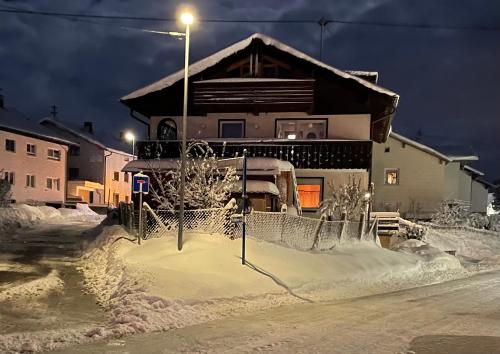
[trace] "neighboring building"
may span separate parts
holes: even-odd
[[[261,172],[251,180],[263,180],[278,185],[277,189],[269,185],[264,188],[270,193],[265,210],[274,210],[284,204],[293,209],[314,213],[329,190],[328,183],[345,183],[351,175],[361,180],[364,187],[368,189],[372,154],[372,141],[382,142],[386,140],[399,98],[397,94],[377,85],[377,73],[341,71],[265,35],[255,34],[189,66],[188,121],[187,138],[207,140],[219,157],[242,156],[243,149],[247,149],[250,159],[261,158],[256,163],[263,168],[274,159],[288,161],[294,168],[290,171]],[[141,161],[158,158],[173,159],[179,158],[179,140],[182,135],[183,70],[122,97],[121,102],[131,109],[131,114],[139,113],[146,117],[143,121],[149,125],[150,141],[137,142],[138,157],[143,160],[133,162],[135,170],[145,168],[146,164],[140,166]],[[279,202],[272,206],[272,193],[280,192]],[[261,184],[256,190],[263,189],[265,185]]]
[[[52,118],[45,118],[40,123],[45,127],[73,141],[78,142],[78,146],[70,149],[68,161],[68,199],[72,201],[82,201],[91,205],[110,206],[117,206],[119,202],[129,202],[131,198],[131,175],[127,172],[122,172],[122,168],[133,159],[133,155],[123,151],[132,147],[125,143],[108,132],[96,130],[92,122],[85,122],[80,126],[73,123],[65,122]]]
[[[472,212],[485,213],[487,208],[488,183],[482,180],[483,173],[473,168],[468,164],[478,160],[478,156],[452,156],[446,155],[430,147],[395,133],[392,131],[386,143],[374,144],[374,153],[372,177],[375,186],[373,206],[373,211],[398,211],[405,217],[428,219],[434,214],[442,201],[453,200],[467,203],[470,207]]]
[[[1,177],[10,182],[12,194],[11,199],[17,203],[31,202],[45,203],[55,205],[65,204],[66,186],[67,157],[68,147],[77,148],[77,144],[27,118],[15,109],[5,107],[3,97],[0,96],[0,164]]]

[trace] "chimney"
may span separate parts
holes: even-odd
[[[0,108],[4,108],[4,97],[2,93],[1,94],[2,89],[0,89]]]
[[[91,134],[93,134],[93,122],[89,121],[85,121],[87,122],[84,122],[83,126],[85,131],[86,131]]]

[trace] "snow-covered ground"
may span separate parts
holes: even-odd
[[[85,204],[77,204],[75,209],[62,208],[58,209],[47,206],[32,206],[25,204],[14,204],[9,207],[4,208],[0,208],[0,236],[5,233],[20,228],[30,227],[40,223],[48,222],[55,223],[73,221],[98,221],[103,219],[103,216],[99,215],[93,211]]]

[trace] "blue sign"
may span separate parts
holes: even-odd
[[[136,173],[138,174],[133,175],[132,188],[133,186],[133,193],[141,193],[148,194],[149,192],[149,187],[150,181],[149,176],[145,175],[141,173]]]

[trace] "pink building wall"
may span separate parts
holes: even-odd
[[[4,170],[1,177],[4,178],[4,172],[14,172],[14,184],[10,187],[13,193],[11,198],[17,202],[36,201],[45,202],[64,203],[66,192],[66,174],[67,156],[68,146],[60,144],[5,131],[0,131],[0,169]],[[61,151],[60,160],[56,160],[48,157],[48,150],[49,148]],[[6,151],[6,139],[15,140],[15,152]],[[30,187],[26,186],[26,175],[35,175],[35,187]],[[51,190],[47,186],[47,178],[59,179],[59,191],[56,187],[54,182]],[[36,155],[31,155],[27,153],[27,144],[34,144],[36,147]]]

